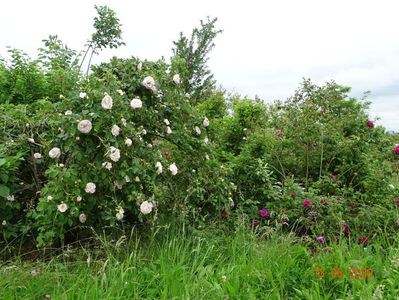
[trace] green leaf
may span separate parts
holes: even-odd
[[[7,197],[10,193],[10,191],[8,187],[4,185],[0,185],[0,196],[5,197]]]

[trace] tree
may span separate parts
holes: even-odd
[[[206,22],[200,21],[201,26],[198,28],[194,28],[190,38],[185,37],[181,31],[178,41],[173,42],[175,46],[172,50],[174,55],[172,59],[172,65],[176,72],[182,75],[182,85],[186,92],[190,94],[193,103],[201,102],[215,87],[215,81],[213,75],[207,65],[209,59],[208,55],[209,53],[215,45],[213,41],[218,34],[222,32],[222,30],[216,30],[215,25],[218,18],[211,19],[208,17]]]
[[[92,34],[91,38],[86,45],[88,46],[80,65],[81,67],[90,49],[91,49],[91,53],[86,73],[88,73],[91,63],[92,58],[94,54],[98,54],[98,50],[101,50],[105,48],[117,48],[120,46],[125,44],[122,40],[121,34],[122,34],[121,26],[115,12],[107,6],[99,6],[95,5],[95,8],[98,14],[98,16],[94,18],[94,27],[96,31]]]

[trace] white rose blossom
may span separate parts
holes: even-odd
[[[205,144],[208,144],[209,142],[209,141],[208,137],[205,137],[204,140]]]
[[[116,92],[121,96],[123,96],[125,94],[123,90],[119,89],[117,89]]]
[[[163,167],[161,163],[162,162],[157,161],[155,166],[156,168],[156,172],[158,175],[162,173],[163,171]]]
[[[112,108],[113,104],[113,100],[111,96],[109,95],[105,95],[102,100],[101,104],[103,109],[110,110]]]
[[[53,199],[53,198],[50,194],[47,198],[48,201],[52,201]]]
[[[203,121],[203,123],[204,127],[208,127],[209,125],[209,120],[206,116]]]
[[[108,170],[111,170],[112,168],[112,163],[108,162],[105,162],[101,165]]]
[[[110,159],[115,162],[119,161],[120,157],[120,150],[112,146],[110,148]]]
[[[78,130],[82,133],[87,134],[91,131],[92,127],[92,124],[90,120],[83,120],[78,123]]]
[[[68,116],[72,115],[72,111],[68,110],[69,111],[65,111],[65,115]]]
[[[135,182],[139,183],[140,181],[140,179],[137,175],[134,180],[135,180]]]
[[[178,169],[175,163],[174,163],[170,165],[169,168],[170,171],[173,176],[175,176],[177,174],[178,170]]]
[[[58,205],[57,208],[59,212],[64,213],[68,208],[67,204],[66,204],[62,202],[60,202],[62,203]]]
[[[196,135],[198,135],[198,137],[201,133],[201,129],[197,126],[195,126],[195,130],[194,128]]]
[[[49,157],[53,159],[57,159],[61,156],[61,152],[60,148],[56,147],[52,148],[49,152]]]
[[[164,119],[164,123],[168,126],[170,125],[170,123],[168,119]]]
[[[145,202],[141,203],[140,208],[141,213],[145,215],[151,213],[154,205],[152,204],[154,203],[147,201],[143,201]]]
[[[173,77],[173,82],[177,85],[179,85],[181,80],[180,77],[180,75],[179,74],[175,74]]]
[[[84,92],[80,92],[79,95],[80,98],[85,99],[83,98],[88,98],[87,95],[88,94]]]
[[[146,76],[148,77],[145,77],[142,83],[143,86],[148,89],[152,91],[152,92],[156,92],[157,90],[155,86],[155,80],[150,76]]]
[[[126,175],[124,178],[126,183],[130,182],[131,181],[130,177]]]
[[[14,195],[8,195],[7,198],[7,200],[12,202],[16,200],[15,199]]]
[[[83,213],[82,212],[79,216],[79,220],[81,223],[85,223],[87,219],[87,216]]]
[[[172,132],[172,130],[168,125],[166,129],[167,134],[171,134]]]
[[[128,146],[131,146],[132,144],[132,140],[130,138],[126,138],[125,140],[125,144]]]
[[[142,106],[142,102],[139,98],[135,98],[131,100],[130,105],[133,109],[141,108]]]
[[[114,124],[112,127],[111,132],[114,136],[118,136],[120,133],[120,127],[118,125]]]
[[[85,191],[87,193],[94,194],[96,189],[96,185],[94,183],[90,182],[86,184]]]
[[[34,155],[33,155],[35,159],[41,159],[42,157],[41,153],[34,153]]]
[[[82,201],[82,197],[81,196],[77,196],[76,199],[77,202],[81,202]]]
[[[117,214],[116,212],[116,217],[118,220],[122,220],[124,217],[124,210],[123,208],[119,208]]]

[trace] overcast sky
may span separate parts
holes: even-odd
[[[399,5],[396,1],[316,0],[276,0],[272,1],[262,0],[221,1],[213,0],[171,0],[133,1],[111,0],[107,1],[93,0],[39,0],[35,1],[1,0],[0,21],[0,55],[6,55],[6,45],[21,49],[32,56],[36,56],[36,49],[41,46],[41,40],[54,33],[71,48],[82,50],[87,39],[93,31],[92,25],[95,14],[94,5],[108,5],[116,12],[123,26],[123,38],[127,45],[119,49],[104,51],[94,62],[104,61],[114,55],[121,57],[137,56],[142,59],[157,59],[163,56],[167,58],[171,55],[172,41],[176,40],[180,31],[189,34],[192,28],[199,25],[199,20],[208,17],[218,17],[218,26],[225,31],[216,39],[216,46],[210,56],[210,66],[219,84],[225,88],[253,98],[256,94],[266,102],[289,97],[299,85],[303,78],[310,78],[318,84],[334,79],[338,83],[352,87],[352,95],[360,97],[364,91],[372,91],[369,99],[372,103],[370,115],[382,118],[377,122],[390,130],[399,131]]]

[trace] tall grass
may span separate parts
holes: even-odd
[[[112,243],[103,238],[99,249],[67,249],[60,255],[46,262],[24,262],[16,259],[11,262],[2,263],[0,280],[0,299],[42,299],[47,292],[54,299],[341,299],[385,299],[395,299],[399,293],[399,247],[395,245],[385,248],[387,242],[383,240],[367,247],[349,243],[343,240],[338,244],[312,249],[308,248],[289,235],[273,235],[267,239],[243,228],[233,233],[227,233],[221,229],[209,229],[202,231],[176,227],[160,230],[145,241],[140,241],[132,235],[128,238]],[[367,278],[355,278],[350,272],[350,268],[370,268],[373,274]],[[342,278],[332,278],[331,273],[335,269],[342,269]],[[324,279],[321,273],[315,273],[315,269],[324,269]],[[39,272],[37,276],[32,276],[31,271]],[[379,291],[383,289],[381,285],[385,286],[380,296]]]

